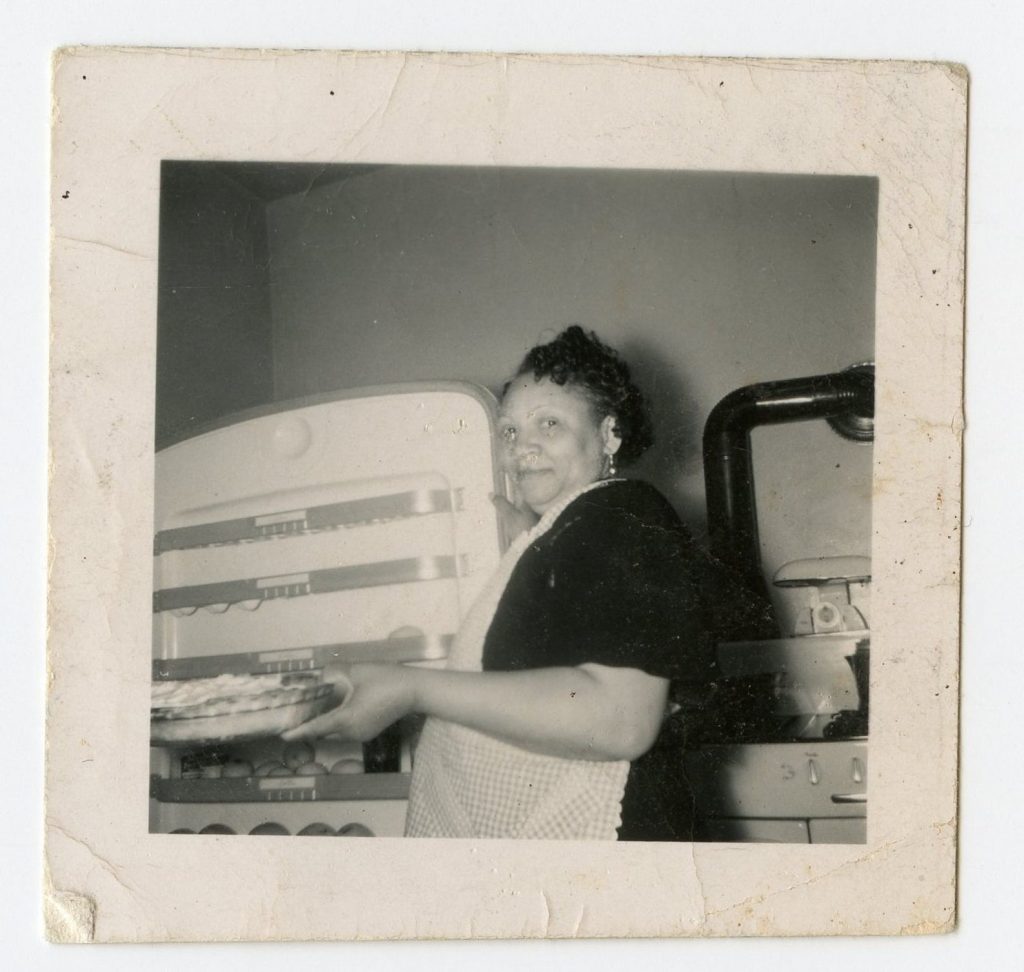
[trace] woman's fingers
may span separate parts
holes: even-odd
[[[323,669],[321,679],[323,683],[332,685],[336,696],[343,701],[353,692],[353,683],[350,676],[351,672],[351,664],[331,663]]]
[[[341,710],[353,692],[353,684],[349,676],[351,666],[339,663],[333,663],[324,667],[320,681],[332,687],[338,705],[326,712],[282,733],[281,737],[287,740],[315,738],[343,731],[347,720],[342,714]]]
[[[280,734],[284,740],[293,740],[319,738],[328,735],[341,732],[345,729],[347,720],[342,713],[343,706],[339,706]]]
[[[414,706],[413,671],[394,664],[361,663],[332,671],[329,678],[325,672],[324,682],[330,681],[340,699],[340,705],[281,734],[287,740],[316,738],[328,735],[337,735],[350,740],[365,741],[373,738],[395,721],[412,711]]]
[[[521,533],[533,527],[539,519],[532,511],[520,509],[504,497],[496,494],[491,496],[491,500],[497,512],[499,521],[506,536],[506,540],[510,542]]]

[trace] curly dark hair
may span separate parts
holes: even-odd
[[[560,386],[568,385],[580,390],[590,401],[597,421],[610,414],[615,418],[615,430],[622,442],[615,458],[621,467],[637,461],[653,442],[653,429],[646,400],[642,392],[631,380],[629,368],[618,352],[601,341],[595,333],[585,331],[580,325],[571,325],[548,343],[533,347],[524,358],[514,377],[531,374],[536,381],[547,379]]]

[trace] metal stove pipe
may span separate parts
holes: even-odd
[[[865,363],[837,373],[756,384],[737,389],[721,400],[710,413],[704,428],[703,449],[708,525],[712,553],[744,578],[751,590],[767,598],[768,594],[762,566],[755,498],[750,432],[759,426],[826,418],[838,433],[852,439],[868,441],[873,437],[874,396],[874,365]]]

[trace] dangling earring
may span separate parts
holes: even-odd
[[[614,453],[605,453],[605,459],[604,478],[611,478],[615,476],[617,472]]]

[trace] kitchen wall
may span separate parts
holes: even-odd
[[[204,163],[169,162],[163,164],[161,178],[159,258],[156,440],[159,447],[203,423],[274,398],[272,337],[267,260],[265,201],[234,175],[231,167]]]
[[[275,399],[403,380],[463,379],[498,389],[529,347],[568,323],[581,322],[624,352],[653,402],[659,441],[637,471],[659,485],[695,529],[704,530],[700,432],[709,410],[728,392],[747,383],[833,371],[873,357],[876,182],[862,178],[575,170],[381,167],[267,204],[268,273]],[[753,435],[763,549],[769,571],[790,559],[841,553],[870,554],[871,446],[845,442],[819,422],[757,430]]]

